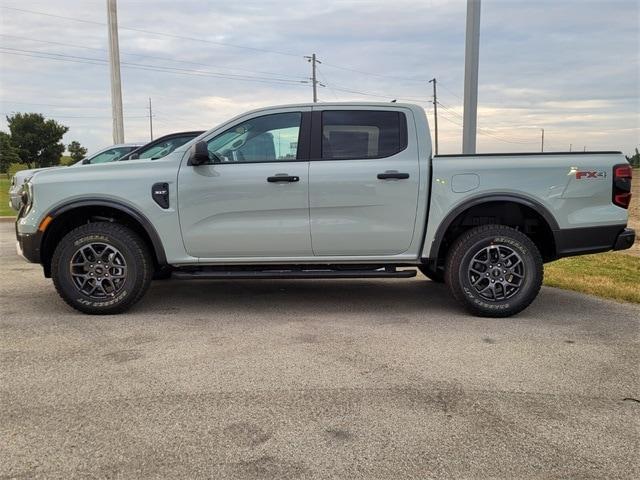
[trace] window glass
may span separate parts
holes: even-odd
[[[355,159],[378,158],[394,155],[406,147],[406,124],[405,116],[401,112],[383,111],[354,111],[323,111],[322,116],[322,159]]]
[[[106,163],[118,160],[120,158],[137,147],[116,147],[104,151],[90,158],[88,163],[93,164]]]
[[[254,118],[237,125],[213,138],[207,142],[208,149],[213,162],[231,163],[284,161],[297,159],[298,140],[302,115],[298,112],[267,115]]]
[[[147,158],[156,159],[162,158],[172,152],[177,148],[183,145],[194,138],[195,138],[195,135],[190,135],[188,136],[184,136],[171,138],[152,146],[145,150],[140,150],[138,158],[143,159]]]

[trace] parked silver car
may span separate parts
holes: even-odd
[[[83,159],[70,166],[105,163],[118,160],[125,155],[139,148],[142,145],[139,143],[130,143],[126,144],[119,144],[110,146],[100,150],[91,156]],[[11,208],[17,211],[19,210],[21,203],[20,197],[24,183],[30,179],[37,172],[53,168],[62,168],[55,165],[55,167],[48,167],[32,169],[28,169],[19,171],[12,177],[9,192],[9,204]]]

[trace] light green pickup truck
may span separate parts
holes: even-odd
[[[260,109],[238,116],[203,134],[159,160],[145,159],[39,172],[25,186],[16,228],[18,250],[28,261],[40,263],[62,297],[70,306],[89,314],[111,314],[125,311],[143,296],[154,276],[178,279],[330,278],[413,277],[418,269],[434,281],[445,281],[455,298],[476,315],[500,317],[516,314],[533,302],[543,281],[543,264],[561,257],[629,248],[636,238],[633,230],[626,228],[632,172],[621,152],[449,155],[433,156],[426,114],[420,106],[391,103],[325,103],[292,105]]]

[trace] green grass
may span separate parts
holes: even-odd
[[[612,299],[636,303],[640,303],[640,257],[619,253],[604,253],[602,254],[565,258],[545,266],[545,285],[566,289]]]
[[[0,216],[15,216],[16,212],[8,206],[9,199],[9,195],[8,191],[10,186],[10,180],[6,178],[0,178]]]

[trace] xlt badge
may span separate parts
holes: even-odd
[[[152,187],[152,198],[161,208],[165,209],[169,209],[169,187],[168,183],[161,182],[163,183],[155,183]]]

